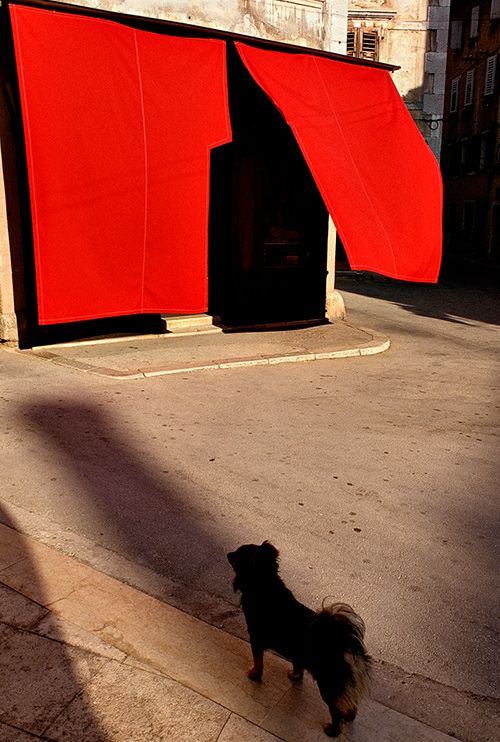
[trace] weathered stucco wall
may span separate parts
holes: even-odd
[[[66,0],[66,4],[131,15],[172,21],[228,31],[260,38],[288,42],[342,53],[344,49],[347,23],[347,0],[262,0],[170,0],[164,3],[153,0],[80,0],[76,2]]]
[[[16,308],[14,289],[20,297],[24,281],[21,232],[19,204],[19,195],[17,189],[17,167],[13,137],[9,88],[3,74],[3,70],[0,70],[0,238],[0,340],[17,344],[19,337],[18,328],[23,326],[25,321],[24,304],[18,299]]]
[[[349,22],[362,27],[377,29],[380,37],[379,60],[401,67],[394,74],[393,79],[421,131],[438,158],[440,148],[443,109],[449,8],[450,0],[349,0]]]
[[[7,341],[16,342],[18,338],[17,329],[17,322],[15,312],[12,279],[12,269],[9,245],[9,238],[7,222],[7,213],[5,192],[2,179],[0,182],[0,339]],[[3,164],[0,151],[0,175],[3,175]]]

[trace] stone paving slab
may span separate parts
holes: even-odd
[[[2,538],[0,538],[0,569],[13,565],[26,557],[26,547],[29,542],[23,536],[12,529],[6,527],[2,529]]]
[[[221,369],[238,368],[255,365],[272,365],[288,362],[300,362],[360,356],[382,352],[390,346],[389,339],[371,330],[354,327],[341,319],[332,323],[278,330],[186,334],[181,336],[174,334],[103,340],[34,348],[30,351],[19,351],[24,354],[33,354],[57,364],[96,374],[118,378],[134,378]]]
[[[274,742],[280,739],[259,727],[232,713],[222,732],[217,742]]]
[[[268,742],[277,739],[287,742],[325,742],[322,725],[327,719],[326,709],[311,678],[307,677],[301,685],[290,685],[286,675],[287,663],[272,654],[267,657],[264,681],[258,685],[248,680],[245,671],[250,658],[249,644],[87,566],[27,536],[16,534],[27,558],[0,569],[0,582],[51,611],[28,632],[2,624],[0,630],[0,672],[10,680],[0,702],[0,723],[58,742],[83,739],[89,742],[154,742],[191,740],[229,742],[240,739]],[[357,721],[342,738],[354,742],[444,742],[453,738],[373,701],[363,704]],[[0,524],[0,541],[17,545],[12,530]],[[36,634],[50,631],[53,637]],[[56,617],[51,627],[48,617]],[[119,654],[107,652],[105,646]]]
[[[33,735],[11,726],[0,722],[0,739],[4,742],[32,742],[41,738],[37,735]]]
[[[0,677],[2,677],[2,691],[0,695],[0,720],[15,727],[31,733],[41,735],[75,697],[83,686],[102,668],[107,660],[74,647],[65,646],[60,642],[47,639],[0,623]]]
[[[122,662],[127,661],[127,654],[104,641],[94,634],[66,620],[63,620],[49,611],[31,630],[41,636],[63,642],[71,646],[77,646],[85,650],[97,655]]]
[[[48,609],[32,601],[5,585],[0,583],[0,621],[17,628],[28,629],[37,624],[49,613]]]
[[[148,742],[154,740],[171,740],[177,742],[212,742],[218,738],[229,716],[227,709],[170,679],[112,662],[84,685],[84,694],[79,694],[64,710],[46,732],[47,737],[58,742],[70,740],[81,740],[81,730],[86,729],[85,742]],[[89,707],[98,723],[88,724]]]

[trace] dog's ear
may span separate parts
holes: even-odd
[[[277,548],[267,540],[261,544],[261,549],[264,554],[271,560],[276,561],[279,556],[279,552]]]
[[[275,557],[279,556],[279,551],[270,541],[266,540],[261,543],[261,548],[267,550],[268,554],[273,554]]]

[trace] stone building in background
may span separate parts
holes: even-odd
[[[449,0],[366,0],[349,0],[348,11],[347,54],[387,62],[401,67],[394,74],[394,81],[419,128],[435,155],[439,158],[441,143],[448,33]]]
[[[443,143],[441,162],[444,180],[445,211],[444,256],[450,263],[467,264],[469,270],[475,264],[500,267],[500,0],[452,0],[445,103]]]

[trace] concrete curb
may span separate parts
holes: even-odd
[[[322,360],[331,360],[372,355],[382,353],[389,349],[391,343],[390,339],[382,336],[375,337],[373,332],[373,340],[368,343],[355,348],[349,348],[323,352],[317,352],[263,356],[250,356],[246,358],[222,360],[201,364],[197,363],[178,366],[167,366],[156,368],[142,368],[137,371],[123,372],[107,367],[97,366],[61,356],[44,348],[37,348],[29,351],[34,355],[60,365],[101,376],[122,380],[140,379],[159,376],[163,376],[212,370],[222,370],[258,366],[270,366],[285,363],[298,363]]]

